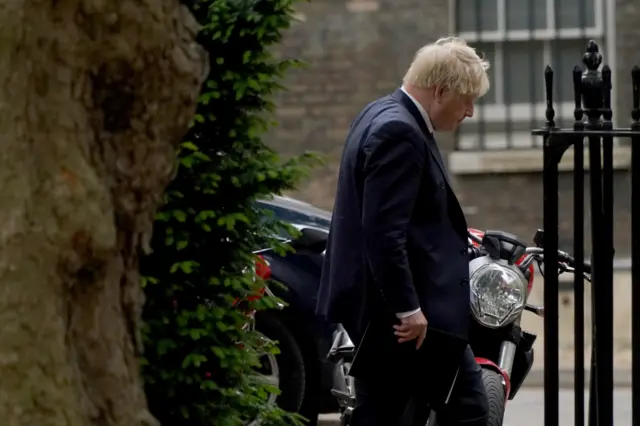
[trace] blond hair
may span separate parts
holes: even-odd
[[[473,48],[467,45],[464,40],[456,37],[446,37],[438,40],[434,43],[427,45],[418,50],[411,65],[403,79],[404,85],[411,85],[421,88],[427,88],[437,86],[442,86],[463,95],[482,96],[489,90],[490,85],[487,71],[490,65],[488,61],[479,56]]]

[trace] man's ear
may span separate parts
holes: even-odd
[[[436,100],[439,104],[443,99],[448,90],[449,89],[444,86],[436,86],[434,96]]]

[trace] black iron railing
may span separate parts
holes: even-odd
[[[574,146],[574,252],[577,259],[584,258],[584,154],[585,140],[588,147],[589,160],[592,272],[592,347],[590,369],[589,426],[614,426],[613,410],[614,370],[613,343],[613,268],[614,252],[613,229],[613,160],[614,138],[630,138],[632,143],[632,203],[632,375],[633,425],[640,425],[640,328],[640,221],[633,220],[640,215],[640,69],[635,66],[630,75],[633,98],[632,123],[629,128],[613,128],[611,69],[606,65],[599,71],[602,59],[597,42],[590,40],[583,56],[584,71],[579,65],[573,69],[574,121],[572,128],[557,127],[554,106],[554,72],[548,65],[544,72],[546,95],[546,123],[544,128],[532,131],[532,135],[542,136],[544,165],[544,253],[545,271],[556,271],[558,261],[559,218],[558,197],[558,164],[567,149]],[[545,276],[544,301],[546,311],[544,322],[545,426],[559,426],[559,368],[558,275],[548,272]],[[574,284],[575,302],[575,425],[584,426],[584,386],[585,362],[582,348],[584,344],[584,295],[583,266],[577,264]]]

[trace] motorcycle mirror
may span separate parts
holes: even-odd
[[[501,244],[499,239],[485,234],[482,240],[482,245],[485,250],[490,257],[496,259],[500,258],[501,248]]]
[[[544,247],[544,230],[540,229],[538,229],[535,234],[533,238],[533,241],[537,247],[542,248]]]

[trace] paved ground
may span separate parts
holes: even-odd
[[[514,400],[509,402],[506,413],[505,422],[505,426],[544,426],[543,414],[544,412],[543,389],[539,388],[524,388],[518,394]],[[615,390],[614,401],[614,425],[631,425],[631,388],[619,388]],[[574,406],[574,399],[573,390],[561,390],[560,397],[560,419],[559,424],[563,426],[574,425],[574,418],[573,414]],[[339,426],[338,415],[326,415],[318,426]],[[588,396],[585,392],[585,401],[588,401]]]

